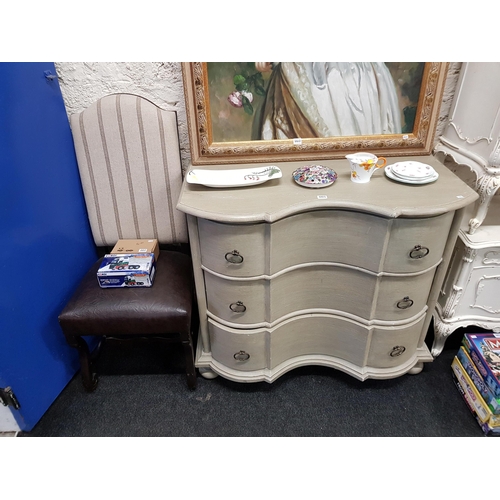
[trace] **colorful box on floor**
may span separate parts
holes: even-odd
[[[111,254],[131,254],[150,253],[154,254],[155,260],[158,260],[160,252],[159,251],[159,247],[157,239],[120,239],[116,244],[110,253]]]
[[[500,396],[500,334],[491,333],[485,334],[465,334],[462,342],[468,353],[486,384],[496,398]]]
[[[134,287],[152,287],[156,268],[154,254],[148,253],[146,254],[106,254],[98,270],[97,275],[98,283],[101,288]]]
[[[461,346],[458,352],[457,356],[462,366],[480,393],[483,399],[490,409],[494,415],[500,414],[500,397],[495,397],[485,382],[474,363],[469,356],[464,346]]]
[[[482,423],[474,408],[470,396],[466,392],[460,383],[454,371],[452,369],[452,379],[470,411],[475,418],[477,422],[486,436],[500,436],[500,427],[496,428],[492,428],[486,423]]]
[[[456,355],[452,363],[452,368],[454,375],[465,392],[465,397],[472,407],[481,424],[487,424],[488,428],[500,430],[500,415],[494,415],[485,402],[462,366],[457,356]]]

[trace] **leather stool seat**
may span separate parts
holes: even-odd
[[[79,350],[84,388],[90,391],[96,388],[97,376],[93,371],[88,346],[82,336],[95,336],[125,338],[140,337],[138,338],[153,337],[182,343],[184,347],[186,369],[188,384],[191,389],[196,388],[196,376],[191,328],[194,291],[191,258],[181,252],[162,250],[156,264],[156,271],[153,286],[145,288],[101,288],[98,283],[96,274],[102,258],[92,266],[59,316],[59,321],[68,343]]]

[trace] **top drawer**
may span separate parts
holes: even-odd
[[[243,277],[271,275],[295,265],[319,262],[333,262],[356,266],[376,272],[415,272],[427,269],[437,263],[441,258],[453,217],[452,212],[437,217],[418,219],[389,219],[364,213],[339,210],[323,210],[294,215],[271,224],[264,223],[252,224],[225,224],[202,219],[198,219],[202,264],[208,269],[228,276]]]

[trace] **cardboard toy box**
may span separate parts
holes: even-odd
[[[134,287],[150,287],[153,285],[155,272],[156,268],[154,254],[149,253],[145,254],[106,254],[98,270],[97,275],[98,283],[101,288]]]
[[[471,359],[480,373],[483,379],[495,397],[500,397],[500,334],[492,333],[478,333],[476,334],[465,334],[463,338],[462,342]]]
[[[457,354],[457,356],[462,366],[478,390],[486,404],[487,404],[493,414],[498,415],[500,414],[500,397],[495,397],[487,385],[465,349],[462,345]]]
[[[453,381],[458,390],[465,402],[467,406],[481,428],[483,432],[486,436],[500,436],[500,427],[495,428],[491,427],[488,423],[483,423],[475,410],[470,396],[464,389],[460,383],[455,372],[452,369],[452,375]]]
[[[466,398],[473,408],[475,413],[482,424],[487,424],[490,428],[499,429],[500,427],[500,415],[493,415],[493,414],[481,396],[479,392],[475,387],[472,381],[465,371],[458,358],[456,355],[452,363],[452,369],[456,378],[465,392]]]
[[[154,254],[155,260],[158,260],[160,252],[159,251],[159,247],[157,239],[120,239],[116,244],[110,253],[111,254],[133,254],[150,253]]]

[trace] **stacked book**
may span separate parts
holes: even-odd
[[[500,334],[492,333],[483,333],[481,334],[465,334],[460,348],[452,363],[452,371],[454,382],[483,431],[487,435],[500,435]]]

